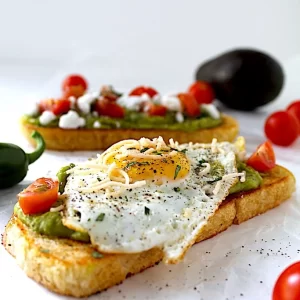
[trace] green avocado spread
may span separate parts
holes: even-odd
[[[222,118],[214,119],[204,112],[197,118],[189,118],[185,116],[183,122],[179,123],[176,119],[176,114],[173,112],[169,112],[164,116],[148,116],[147,114],[133,111],[126,111],[125,118],[114,118],[102,116],[96,117],[90,114],[86,115],[82,114],[79,115],[84,118],[86,122],[85,128],[89,129],[93,129],[96,121],[100,124],[100,129],[114,129],[118,128],[129,129],[164,129],[173,130],[194,131],[199,129],[212,128],[218,126],[222,123]],[[59,117],[58,117],[45,126],[40,123],[39,116],[24,116],[23,120],[28,123],[33,125],[45,127],[58,127],[59,121]]]
[[[29,215],[25,215],[19,205],[20,204],[16,204],[14,208],[14,212],[17,217],[25,224],[34,231],[44,235],[65,238],[85,242],[89,242],[89,236],[87,233],[79,232],[70,229],[63,225],[62,221],[61,212],[49,212],[41,214]],[[239,182],[234,185],[230,190],[230,194],[235,193],[242,191],[247,191],[253,189],[258,188],[262,182],[262,178],[259,173],[252,168],[248,166],[245,163],[237,161],[237,167],[239,172],[246,171],[246,178],[245,182]],[[215,181],[219,180],[220,176],[223,176],[224,169],[222,165],[216,163],[212,165],[212,175],[216,178]],[[64,178],[63,174],[69,169],[65,167],[60,170],[58,174]]]

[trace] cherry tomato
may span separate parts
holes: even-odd
[[[292,144],[297,138],[299,131],[298,123],[296,118],[291,114],[285,111],[277,111],[268,117],[265,123],[264,130],[267,137],[275,144],[282,146],[288,146]]]
[[[50,99],[44,99],[40,101],[38,105],[39,107],[39,112],[41,113],[45,112],[43,111],[51,110],[55,101],[53,98],[48,98]]]
[[[52,179],[48,178],[39,178],[20,193],[18,194],[19,204],[25,215],[26,214],[33,214],[47,212],[51,207],[58,199],[58,189],[59,185],[57,181],[53,181]]]
[[[106,99],[103,99],[99,100],[95,103],[94,110],[98,112],[99,115],[112,117],[113,118],[123,118],[125,114],[124,108],[119,105],[116,103]]]
[[[51,110],[55,115],[59,115],[65,113],[66,113],[70,110],[71,106],[71,101],[70,101],[67,99],[58,99],[60,100],[55,100],[51,109]]]
[[[166,107],[162,105],[157,105],[152,103],[148,103],[146,104],[147,110],[146,108],[147,113],[151,116],[165,116],[167,112],[167,108]]]
[[[287,111],[291,114],[296,118],[298,122],[299,128],[300,129],[300,100],[298,100],[293,102],[288,106]],[[300,130],[299,132],[300,135]]]
[[[148,94],[151,98],[158,94],[158,92],[154,89],[151,87],[143,86],[139,86],[132,90],[129,94],[131,96],[140,96],[145,93],[146,94]]]
[[[273,294],[272,299],[275,300],[299,300],[300,298],[300,262],[296,262],[284,270],[280,275],[277,280],[273,290]]]
[[[260,172],[265,172],[271,170],[274,166],[275,168],[275,154],[272,145],[269,141],[267,141],[262,144],[257,147],[257,148],[247,161],[247,164],[252,167],[256,170]]]
[[[189,94],[193,95],[198,103],[199,104],[208,104],[212,103],[215,98],[215,94],[213,89],[212,88],[208,83],[201,81],[196,81],[189,87],[188,92]]]
[[[69,76],[65,78],[62,84],[62,88],[64,97],[67,98],[71,96],[73,96],[77,98],[83,95],[86,90],[87,90],[88,86],[87,82],[81,75],[73,74],[74,75],[69,75]]]
[[[200,107],[195,98],[193,95],[186,93],[180,93],[179,95],[178,93],[178,98],[179,98],[186,114],[191,117],[196,117],[200,115]]]

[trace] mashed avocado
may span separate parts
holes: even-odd
[[[68,228],[63,225],[61,216],[60,212],[49,212],[41,214],[29,215],[25,215],[20,207],[18,203],[14,206],[14,212],[20,220],[32,230],[43,235],[52,236],[71,239],[74,240],[86,242],[89,242],[89,236],[87,233],[77,232]]]
[[[15,204],[14,212],[20,220],[34,231],[43,235],[52,236],[71,239],[85,242],[89,242],[89,237],[87,233],[77,232],[68,228],[63,225],[61,216],[60,212],[49,212],[42,214],[29,215],[25,215],[19,205],[20,204]],[[248,166],[245,163],[237,161],[237,167],[239,172],[246,171],[246,178],[245,182],[239,182],[234,185],[230,190],[230,194],[242,191],[247,191],[259,187],[262,182],[262,178],[259,173],[252,168]],[[212,166],[211,172],[214,177],[216,177],[216,181],[224,175],[224,170],[223,166],[215,162]],[[67,167],[60,169],[61,175],[66,174]]]
[[[174,112],[168,112],[166,116],[149,116],[143,113],[132,111],[126,111],[125,117],[123,119],[119,118],[113,118],[102,116],[97,117],[90,115],[81,115],[86,121],[86,128],[92,129],[97,120],[101,125],[100,129],[113,129],[117,128],[132,129],[166,129],[173,130],[194,131],[198,129],[202,129],[216,127],[222,123],[222,119],[214,119],[205,113],[201,114],[197,119],[186,118],[181,124],[176,121],[176,116]],[[28,123],[38,126],[42,126],[39,121],[39,116],[24,116],[23,120]],[[59,117],[48,124],[46,127],[58,127]]]

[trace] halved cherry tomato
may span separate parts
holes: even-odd
[[[165,116],[167,112],[167,108],[165,106],[161,105],[157,105],[153,103],[147,103],[146,105],[147,107],[146,112],[151,116]]]
[[[273,292],[272,299],[275,300],[299,300],[300,298],[300,262],[296,262],[287,268],[282,272],[278,278],[274,287]]]
[[[100,99],[102,100],[98,100],[95,104],[94,109],[99,115],[112,117],[113,118],[123,118],[125,114],[124,108],[119,105],[116,103],[106,99]]]
[[[51,110],[55,101],[53,98],[48,98],[50,99],[44,99],[40,101],[38,105],[39,107],[39,112],[42,113],[45,111],[47,111]]]
[[[71,106],[71,101],[67,99],[57,99],[59,100],[55,100],[51,110],[55,115],[59,115],[65,113],[66,113],[70,110]]]
[[[179,95],[178,93],[178,98],[179,98],[186,114],[191,117],[196,117],[200,115],[200,107],[195,98],[193,95],[186,93],[180,93]]]
[[[130,96],[140,96],[145,93],[146,94],[147,94],[152,98],[159,93],[154,89],[152,87],[142,86],[138,86],[129,93]]]
[[[73,74],[74,75],[69,75],[69,76],[65,78],[62,84],[62,88],[64,97],[67,98],[71,96],[73,96],[77,98],[83,95],[86,90],[87,90],[88,86],[87,81],[81,75]]]
[[[260,145],[259,145],[255,151],[250,157],[247,161],[247,164],[252,167],[256,170],[260,172],[265,172],[271,170],[276,165],[275,158],[275,154],[272,145],[269,141],[267,141]]]
[[[299,127],[299,135],[300,133],[300,100],[298,100],[293,102],[288,106],[287,111],[291,114],[297,119]]]
[[[299,131],[299,125],[297,119],[291,114],[285,111],[277,111],[270,115],[267,119],[265,123],[264,130],[267,137],[269,139],[275,144],[282,146],[289,146],[297,139]]]
[[[215,94],[213,89],[212,88],[208,83],[201,81],[196,81],[189,87],[188,92],[189,94],[193,95],[198,103],[199,104],[208,104],[212,103],[215,98]]]
[[[47,212],[51,207],[58,199],[58,191],[59,183],[49,178],[39,178],[20,193],[18,194],[19,204],[25,215],[26,214],[33,214]]]

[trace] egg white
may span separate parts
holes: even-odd
[[[182,259],[185,253],[194,243],[201,230],[228,194],[231,186],[236,183],[238,179],[236,166],[235,147],[229,143],[218,143],[219,152],[213,153],[211,147],[192,147],[192,145],[185,145],[181,147],[187,150],[186,155],[190,163],[190,170],[187,176],[180,180],[165,180],[161,186],[150,181],[144,186],[132,189],[126,189],[119,197],[107,197],[104,190],[96,190],[92,192],[84,193],[78,191],[78,187],[85,187],[98,180],[103,180],[108,176],[103,172],[93,173],[88,171],[84,174],[71,173],[66,184],[65,191],[66,201],[63,222],[65,226],[76,230],[88,232],[92,243],[100,252],[115,253],[137,253],[156,247],[162,248],[164,255],[164,262],[169,263],[176,263]],[[208,183],[216,178],[209,174],[203,176],[199,174],[199,161],[218,161],[224,168],[225,173],[234,175],[220,180],[221,187],[217,193],[212,193],[218,182]]]

